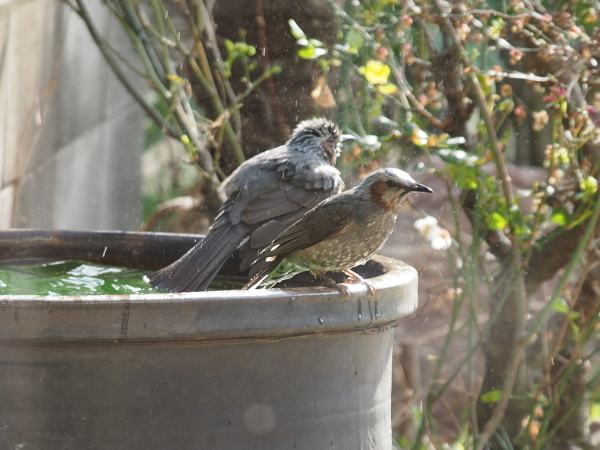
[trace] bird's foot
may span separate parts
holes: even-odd
[[[323,273],[324,274],[320,274],[320,278],[323,280],[323,284],[336,290],[342,294],[346,297],[346,301],[350,301],[350,290],[345,286],[337,283],[331,278],[325,274]]]
[[[355,272],[349,269],[346,269],[342,272],[350,277],[346,279],[345,282],[350,283],[357,282],[361,282],[365,284],[369,292],[369,298],[372,298],[376,291],[375,287],[371,283]]]

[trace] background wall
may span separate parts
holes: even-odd
[[[144,137],[142,124],[143,114],[114,76],[93,43],[83,22],[66,6],[55,0],[20,1],[0,2],[0,227],[83,229],[135,229],[140,225],[139,162]],[[116,23],[112,22],[101,2],[89,2],[88,7],[99,31],[110,39],[112,45],[132,61],[133,53],[128,50],[128,39]]]

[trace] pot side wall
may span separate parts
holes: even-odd
[[[237,342],[134,345],[113,344],[7,347],[0,348],[0,376],[3,381],[0,391],[0,441],[4,448],[80,449],[84,448],[137,449],[193,448],[198,449],[373,449],[391,449],[392,438],[390,417],[392,328],[377,332],[328,333],[305,337]]]
[[[387,450],[392,448],[391,421],[391,364],[393,332],[397,319],[413,312],[417,305],[417,273],[412,267],[391,259],[378,257],[371,265],[369,282],[377,289],[372,298],[363,282],[347,284],[348,297],[333,289],[320,286],[246,291],[235,290],[177,294],[62,296],[0,295],[0,448],[76,450],[83,449],[225,449]],[[7,231],[0,233],[0,262],[24,258],[82,259],[144,268],[176,258],[197,242],[200,236],[171,236],[153,233]]]

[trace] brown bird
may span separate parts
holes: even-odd
[[[412,191],[434,193],[430,188],[416,182],[404,171],[394,168],[386,168],[372,172],[356,187],[323,201],[278,236],[261,254],[257,262],[263,261],[267,263],[260,271],[243,289],[251,289],[261,286],[271,286],[290,278],[301,272],[309,271],[329,283],[333,281],[324,274],[328,271],[343,272],[350,277],[349,281],[364,281],[372,294],[374,290],[368,283],[350,269],[369,260],[381,249],[394,229],[397,215],[397,207]]]
[[[148,279],[153,286],[174,292],[195,291],[205,290],[229,257],[239,248],[241,260],[240,271],[248,270],[262,249],[269,245],[276,236],[321,201],[342,191],[344,186],[339,171],[333,166],[341,150],[341,142],[352,139],[352,136],[342,135],[334,123],[324,118],[315,118],[300,122],[285,145],[261,153],[243,163],[224,181],[220,188],[226,199],[207,236],[177,261],[151,275]],[[259,270],[261,265],[255,265],[253,270]]]

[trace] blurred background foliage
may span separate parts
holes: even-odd
[[[170,173],[167,184],[148,197],[146,230],[176,212],[176,219],[162,226],[172,230],[205,231],[220,203],[214,187],[241,162],[258,152],[282,144],[298,121],[314,115],[326,115],[358,140],[344,152],[338,165],[349,180],[385,165],[404,166],[419,179],[433,182],[444,205],[415,223],[416,228],[442,255],[446,268],[447,332],[433,362],[431,380],[417,387],[408,367],[402,367],[405,393],[396,402],[395,440],[401,448],[592,448],[600,418],[600,365],[599,352],[600,274],[598,240],[600,205],[598,187],[600,147],[600,3],[596,0],[452,0],[311,0],[293,3],[280,0],[111,1],[106,3],[128,32],[140,56],[142,70],[126,66],[95,32],[82,0],[68,0],[85,21],[114,71],[137,70],[151,89],[152,96],[142,95],[139,86],[127,85],[153,121],[148,133],[149,147],[170,141],[170,153],[184,152],[196,169],[176,158],[150,157]],[[462,382],[465,400],[453,408],[453,432],[442,431],[439,407],[451,385]],[[468,346],[458,355],[449,350],[459,336]]]

